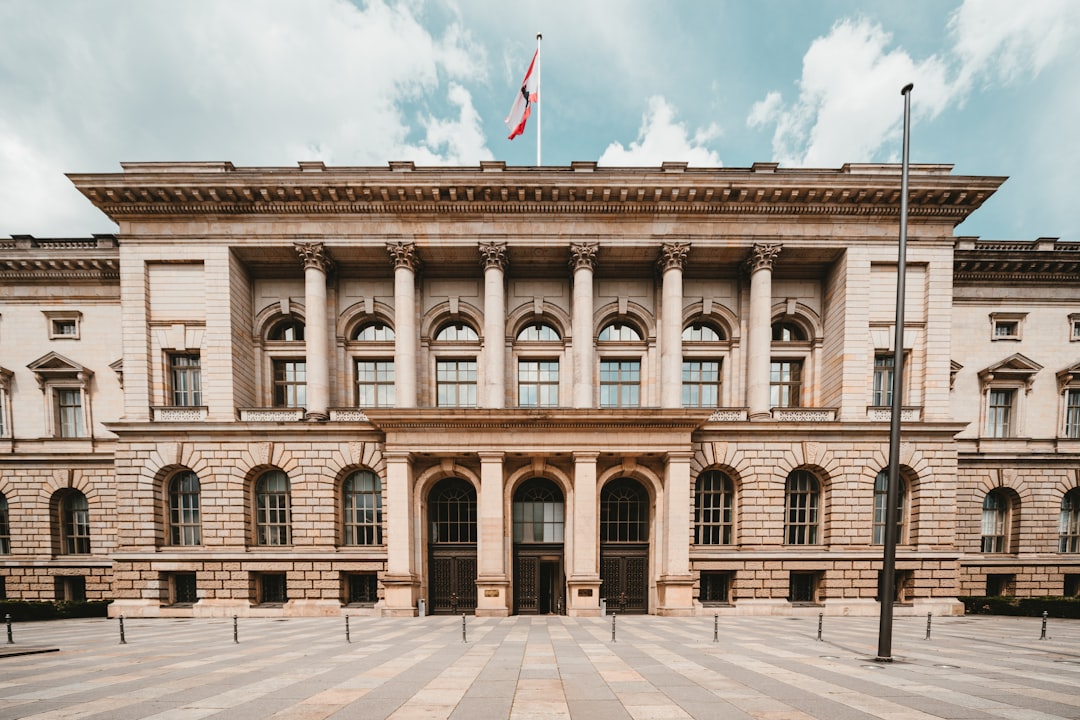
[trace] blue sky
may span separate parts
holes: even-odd
[[[954,173],[1011,177],[998,194],[956,232],[991,239],[1033,239],[1044,235],[1080,242],[1080,214],[1072,211],[1080,138],[1080,2],[1065,0],[758,1],[548,0],[520,3],[491,0],[411,2],[327,0],[0,0],[0,235],[83,236],[116,228],[72,188],[63,172],[119,172],[119,161],[230,160],[236,165],[293,166],[300,160],[323,160],[329,165],[377,165],[407,158],[424,165],[476,165],[482,158],[529,166],[536,162],[535,121],[512,143],[503,122],[535,47],[535,33],[542,32],[543,165],[594,159],[605,165],[656,165],[665,160],[684,160],[696,166],[746,167],[757,161],[779,161],[783,167],[838,167],[846,162],[899,161],[903,84],[914,82],[911,160],[955,165]]]

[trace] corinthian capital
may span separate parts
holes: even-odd
[[[658,263],[661,272],[671,269],[677,269],[681,270],[685,264],[690,247],[690,244],[685,242],[668,242],[662,244],[660,256]]]
[[[756,243],[753,247],[751,255],[746,264],[748,271],[752,274],[759,270],[772,270],[776,259],[780,253],[782,248],[782,244],[776,244]]]
[[[309,268],[315,268],[325,273],[330,271],[333,263],[328,254],[325,247],[322,243],[312,242],[302,243],[294,243],[294,247],[305,270]]]
[[[479,242],[479,250],[481,257],[481,264],[484,269],[491,268],[496,268],[505,271],[508,264],[507,249],[507,244],[503,242],[490,241],[490,242]]]
[[[570,266],[573,271],[581,268],[593,270],[596,263],[595,256],[598,249],[598,243],[594,242],[570,243]]]
[[[419,269],[420,261],[416,251],[415,244],[411,242],[405,242],[397,241],[386,245],[390,258],[392,266],[395,268],[403,267],[415,271]]]

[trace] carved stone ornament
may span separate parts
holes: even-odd
[[[775,262],[782,249],[782,245],[778,244],[768,244],[760,243],[754,245],[750,257],[747,261],[747,270],[752,274],[759,270],[772,270]]]
[[[387,243],[386,247],[390,257],[391,263],[394,268],[404,267],[415,272],[419,269],[420,261],[414,243],[398,241],[398,242]]]
[[[582,269],[595,270],[596,261],[595,257],[598,249],[598,243],[594,242],[570,243],[570,264],[572,270]]]
[[[323,244],[311,242],[313,243],[294,243],[295,248],[305,269],[314,268],[326,273],[330,271],[332,267],[332,262]]]
[[[481,257],[481,265],[484,269],[491,268],[496,268],[505,271],[508,265],[507,246],[505,242],[490,241],[488,242],[480,242],[478,247]]]
[[[681,270],[685,265],[690,247],[690,244],[685,242],[670,242],[662,244],[658,265],[661,272],[671,269],[677,269]]]

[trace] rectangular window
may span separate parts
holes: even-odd
[[[282,359],[273,361],[273,406],[278,407],[306,407],[306,364],[304,360],[296,359]]]
[[[817,594],[819,578],[819,574],[814,572],[791,572],[789,578],[789,595],[788,600],[792,603],[808,603],[813,604],[817,602]]]
[[[171,589],[171,597],[173,605],[188,605],[193,604],[198,601],[196,577],[196,573],[173,573],[169,578]]]
[[[1072,330],[1071,335],[1071,339],[1074,341],[1080,341],[1080,320],[1076,319],[1073,319],[1071,325]]]
[[[376,573],[351,573],[346,576],[347,605],[373,606],[378,600],[378,586]]]
[[[721,362],[704,360],[684,360],[682,366],[682,407],[693,407],[716,408],[720,406],[721,390]]]
[[[437,407],[477,407],[477,362],[473,360],[438,360],[436,370]]]
[[[279,604],[288,602],[286,577],[286,573],[260,573],[258,577],[259,604]]]
[[[991,389],[989,395],[987,436],[994,438],[1006,438],[1012,436],[1012,423],[1013,407],[1016,389]]]
[[[78,388],[57,388],[55,392],[56,427],[59,437],[66,438],[76,438],[85,436],[83,415],[82,390]]]
[[[710,572],[702,571],[700,575],[700,585],[699,600],[704,605],[721,605],[730,603],[730,591],[732,582],[732,573],[724,572]]]
[[[770,366],[770,403],[772,407],[800,407],[801,399],[801,388],[802,360],[773,360]]]
[[[873,387],[872,406],[891,406],[894,377],[895,358],[893,354],[877,354],[874,359]]]
[[[1011,596],[1014,594],[1015,582],[1015,575],[1011,574],[988,574],[986,580],[986,595],[994,597],[999,596]]]
[[[1066,394],[1065,433],[1065,437],[1073,439],[1080,439],[1080,389],[1069,389]]]
[[[518,407],[558,407],[559,399],[559,361],[520,360],[518,364]]]
[[[169,354],[169,373],[171,389],[171,402],[173,406],[182,407],[196,407],[202,405],[200,356],[196,354]]]
[[[1018,321],[1012,320],[996,320],[993,327],[995,340],[1000,339],[1017,339],[1019,336],[1019,325]]]
[[[394,364],[392,360],[358,360],[356,364],[357,390],[357,406],[362,408],[385,407],[393,407],[395,403],[395,381]]]
[[[63,319],[53,319],[51,322],[50,334],[53,339],[65,338],[76,339],[79,337],[79,325],[77,320],[72,318],[70,319],[67,318]]]
[[[54,592],[56,601],[60,602],[67,601],[81,602],[86,600],[86,585],[84,576],[56,576],[54,579]]]
[[[606,360],[600,362],[600,407],[640,407],[640,361],[634,360]]]

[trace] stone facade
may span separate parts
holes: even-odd
[[[885,515],[880,474],[888,464],[900,168],[849,164],[838,170],[692,169],[674,162],[655,169],[517,168],[490,161],[475,169],[389,168],[236,168],[228,163],[125,163],[123,174],[71,175],[76,187],[121,227],[117,235],[81,240],[0,239],[0,488],[7,506],[7,541],[0,563],[7,598],[112,599],[111,614],[154,616],[452,612],[597,614],[602,613],[876,614]],[[1080,504],[1080,253],[1074,245],[1049,240],[1004,243],[955,237],[952,230],[994,192],[1004,178],[952,176],[949,165],[912,167],[905,312],[902,485],[896,576],[898,613],[959,613],[959,595],[1076,593],[1080,560],[1069,502]]]

